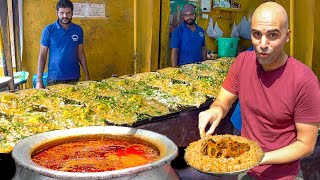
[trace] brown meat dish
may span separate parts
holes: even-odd
[[[201,154],[206,155],[207,155],[210,157],[218,158],[222,156],[226,157],[224,158],[237,157],[246,152],[250,150],[250,146],[248,144],[244,143],[240,143],[233,140],[229,137],[227,138],[221,139],[217,141],[217,142],[212,139],[208,139],[201,143]]]
[[[230,135],[213,135],[200,140],[190,143],[188,147],[186,148],[184,157],[187,163],[187,164],[200,171],[208,173],[221,174],[230,174],[235,173],[242,172],[251,168],[258,165],[262,159],[264,155],[264,153],[260,146],[255,142],[249,139],[240,136]]]

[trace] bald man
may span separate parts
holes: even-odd
[[[239,54],[231,67],[218,96],[208,110],[204,111],[199,114],[199,131],[202,138],[213,133],[222,118],[224,118],[232,104],[238,97],[241,102],[242,124],[241,136],[251,139],[259,143],[266,154],[258,167],[253,168],[244,175],[238,176],[238,179],[256,179],[301,179],[300,166],[300,159],[309,155],[313,152],[318,134],[320,121],[320,91],[318,79],[312,71],[306,66],[294,58],[287,55],[284,51],[285,44],[289,41],[290,33],[288,26],[288,17],[284,8],[275,2],[268,2],[259,6],[255,11],[252,17],[252,29],[251,38],[255,51],[247,51]],[[206,132],[206,125],[211,124],[209,129]]]

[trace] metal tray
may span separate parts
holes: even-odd
[[[180,107],[176,110],[173,110],[168,114],[160,116],[151,116],[148,118],[140,119],[136,122],[131,125],[127,124],[115,124],[111,121],[105,120],[105,124],[108,125],[120,126],[135,127],[146,124],[161,121],[163,121],[172,118],[181,116],[180,115],[180,113],[189,112],[200,109],[205,107],[209,107],[212,103],[214,99],[215,98],[210,98],[208,97],[206,101],[198,107],[194,106],[186,106]]]
[[[265,155],[263,155],[260,161],[254,165],[246,169],[241,170],[232,172],[213,172],[203,171],[192,166],[188,164],[191,167],[202,173],[214,176],[226,176],[237,175],[241,173],[245,172],[259,165],[259,164],[262,160],[264,156]]]
[[[199,106],[200,107],[192,106],[185,106],[177,108],[180,110],[178,111],[184,112],[188,112],[192,111],[206,107],[208,107],[213,103],[214,99],[215,98],[207,97],[206,101]]]
[[[239,171],[231,172],[220,173],[216,172],[205,172],[200,170],[193,167],[195,169],[199,172],[210,175],[215,176],[221,177],[222,176],[226,176],[237,175],[241,173],[245,172],[254,167],[254,166],[247,169]]]
[[[224,176],[228,176],[237,175],[241,173],[243,173],[257,166],[259,166],[257,165],[261,162],[258,163],[255,165],[246,169],[232,172],[223,172],[225,173],[217,172],[206,172],[198,169],[194,167],[190,166],[191,167],[195,169],[199,172],[213,176],[217,176],[219,177]]]

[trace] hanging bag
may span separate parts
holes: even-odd
[[[239,36],[239,32],[237,27],[235,23],[236,22],[234,22],[231,34],[231,38],[238,38]]]
[[[217,23],[216,21],[214,29],[213,32],[214,30],[213,37],[213,38],[218,39],[216,38],[222,37],[223,33],[221,29],[219,27]]]
[[[244,15],[241,21],[238,26],[239,36],[240,37],[244,39],[250,40],[251,38],[251,27],[248,21],[247,21],[245,16]]]
[[[206,31],[207,35],[210,37],[214,37],[213,21],[213,20],[210,16],[210,18],[209,23],[207,28]]]

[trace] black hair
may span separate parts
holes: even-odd
[[[59,8],[70,8],[72,12],[73,10],[73,3],[69,0],[59,0],[56,5],[56,10],[59,11]]]

